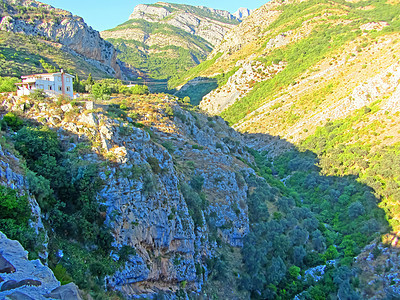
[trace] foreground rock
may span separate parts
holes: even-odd
[[[0,232],[0,255],[3,265],[5,261],[6,268],[1,270],[0,271],[0,275],[3,281],[0,284],[0,299],[4,299],[7,297],[10,299],[46,299],[44,296],[61,285],[55,277],[52,271],[38,260],[28,261],[28,252],[24,250],[20,243],[16,241],[8,239],[4,234]]]

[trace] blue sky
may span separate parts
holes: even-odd
[[[41,2],[49,4],[55,7],[64,9],[69,11],[84,18],[87,24],[99,31],[112,28],[128,20],[129,16],[132,12],[135,6],[139,4],[144,4],[155,3],[158,1],[149,1],[145,0],[141,1],[135,0],[118,0],[114,1],[106,0],[38,0]],[[189,0],[183,1],[176,0],[172,1],[163,1],[166,2],[180,3],[194,5],[201,5],[213,8],[226,10],[234,13],[239,7],[246,7],[250,9],[255,9],[266,3],[268,0],[249,0],[245,1],[233,0]]]

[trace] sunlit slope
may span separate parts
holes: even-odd
[[[80,57],[71,54],[67,51],[64,51],[62,45],[58,43],[52,42],[36,37],[29,37],[24,35],[0,31],[0,76],[14,76],[18,77],[23,75],[36,73],[51,72],[57,69],[64,69],[67,73],[77,74],[82,77],[87,77],[91,72],[93,77],[98,78],[103,78],[108,76],[106,73],[101,71],[97,68]]]
[[[174,80],[171,86],[179,86],[196,77],[211,77],[234,70],[233,75],[223,85],[204,97],[200,107],[213,114],[219,114],[241,131],[269,133],[282,136],[292,141],[296,141],[312,133],[316,126],[321,125],[331,119],[342,117],[351,112],[380,98],[390,96],[397,86],[396,73],[399,52],[398,39],[400,6],[397,2],[375,1],[348,2],[344,1],[291,1],[280,3],[272,1],[259,9],[251,16],[225,36],[224,40],[213,52],[207,61],[189,73]],[[376,79],[384,85],[375,93],[371,93],[371,89],[376,83]],[[356,96],[360,94],[370,94],[367,100]],[[389,86],[385,85],[384,80],[389,80]],[[353,102],[346,98],[350,97],[354,98]]]

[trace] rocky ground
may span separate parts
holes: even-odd
[[[251,162],[251,157],[247,152],[240,135],[230,128],[218,117],[209,117],[190,110],[171,96],[150,96],[114,99],[112,103],[125,103],[127,110],[119,110],[125,117],[110,114],[109,108],[120,104],[84,102],[77,102],[74,106],[69,103],[64,104],[50,99],[39,102],[13,96],[4,99],[2,105],[8,111],[18,112],[25,118],[45,124],[56,130],[68,148],[78,143],[87,143],[93,149],[81,158],[104,164],[100,175],[104,184],[98,196],[99,200],[107,206],[107,223],[111,225],[114,238],[113,246],[120,248],[124,246],[132,247],[136,254],[130,256],[124,268],[107,278],[107,285],[111,288],[122,291],[125,295],[151,294],[157,291],[178,291],[180,282],[192,290],[200,290],[208,272],[199,272],[199,268],[207,271],[206,259],[212,258],[217,245],[210,235],[223,240],[233,247],[240,247],[244,236],[248,233],[249,227],[247,201],[247,185],[243,177],[255,172],[243,162]],[[23,190],[24,176],[12,172],[3,156],[2,163],[4,167],[1,173],[4,185],[15,186],[14,181],[20,181]],[[199,195],[207,200],[207,206],[198,208],[189,203],[188,194],[197,179],[201,182]],[[33,202],[32,207],[40,212],[38,205]],[[181,192],[185,183],[187,192]],[[9,160],[17,160],[10,155]]]

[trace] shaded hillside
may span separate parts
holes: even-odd
[[[147,76],[156,79],[167,79],[192,67],[203,61],[212,50],[223,38],[226,32],[240,22],[238,18],[226,11],[212,9],[200,6],[193,6],[160,2],[155,4],[147,5],[141,4],[136,6],[128,21],[114,28],[101,33],[102,37],[111,42],[120,52],[118,56],[120,60],[142,72]],[[247,11],[241,16],[246,16]]]
[[[30,49],[36,44],[42,44],[43,39],[49,41],[48,46],[45,46],[47,52],[51,51],[53,57],[44,54],[44,58],[47,58],[47,62],[65,61],[67,56],[72,69],[74,65],[82,65],[80,72],[90,73],[93,68],[97,69],[96,73],[114,77],[122,77],[121,71],[116,58],[116,52],[112,45],[101,38],[99,33],[86,24],[81,17],[74,16],[69,12],[32,0],[4,0],[0,6],[0,30],[8,33],[13,37],[12,33],[25,35],[29,38],[22,40],[29,42],[24,49],[25,55],[29,54],[25,51],[30,51],[32,59],[38,54],[38,50]],[[16,72],[30,72],[32,67],[28,62],[27,69],[21,68],[21,61],[15,60],[15,56],[11,61],[16,61],[18,65]],[[6,43],[3,47],[9,47]]]

